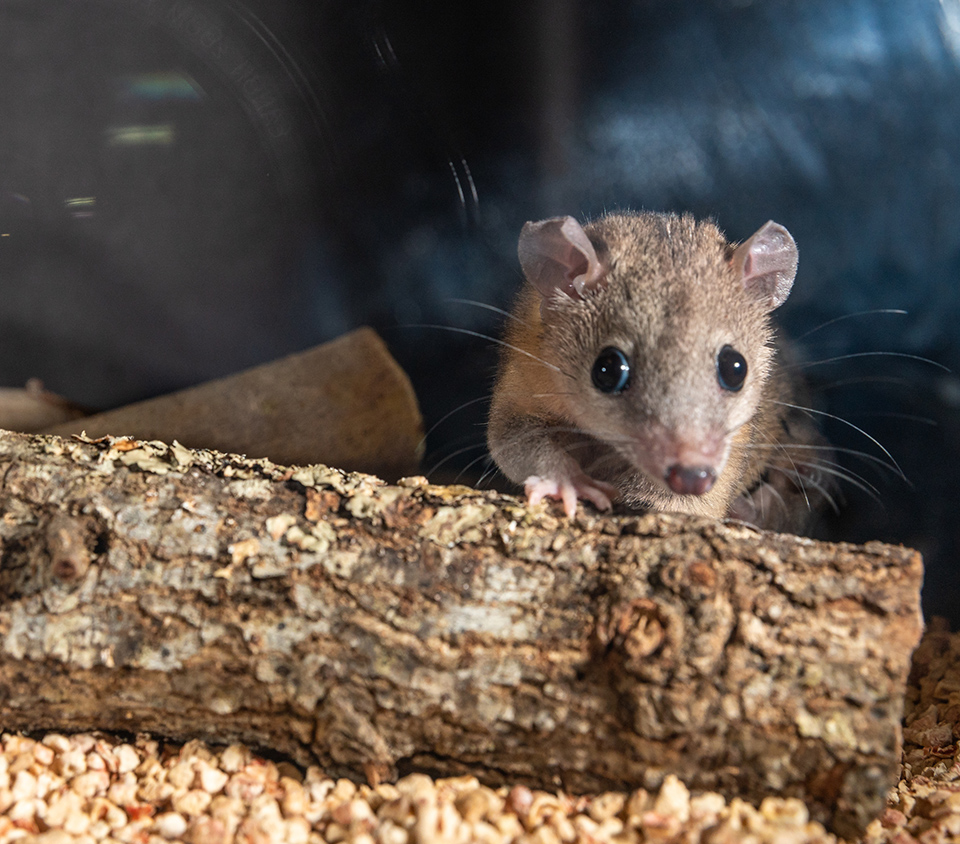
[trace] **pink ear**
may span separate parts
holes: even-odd
[[[769,221],[746,241],[737,247],[732,258],[732,265],[740,274],[745,288],[752,296],[772,310],[782,305],[789,295],[797,271],[798,253],[795,242],[786,228],[772,221]]]
[[[598,259],[594,248],[580,224],[571,216],[553,218],[538,222],[527,222],[521,232],[518,247],[519,259],[527,279],[534,285],[544,298],[544,305],[553,298],[557,290],[574,299],[581,299],[586,291],[596,287],[603,277],[604,269]]]

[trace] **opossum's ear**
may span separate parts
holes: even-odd
[[[738,273],[747,292],[771,310],[780,306],[787,299],[797,271],[798,251],[794,240],[786,228],[772,221],[768,222],[734,250],[731,260],[734,270]]]
[[[554,299],[558,290],[573,299],[581,299],[586,292],[599,286],[605,278],[605,269],[598,259],[595,249],[582,227],[572,216],[565,216],[534,222],[527,222],[521,231],[518,247],[518,254],[525,276],[544,298],[544,306]]]

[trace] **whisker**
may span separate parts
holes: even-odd
[[[831,495],[826,486],[807,476],[803,478],[802,483],[810,485],[813,489],[817,491],[835,513],[840,513],[840,508],[835,498]],[[796,482],[801,480],[801,475],[791,476],[791,473],[782,467],[770,467]],[[808,502],[808,510],[813,511]]]
[[[391,64],[397,66],[400,64],[391,41],[385,30],[381,30],[380,35],[390,58]]]
[[[406,324],[405,328],[428,328],[456,332],[493,342],[524,355],[565,377],[572,378],[572,376],[565,372],[557,366],[523,349],[498,338],[465,328],[432,324],[424,324]]]
[[[864,477],[836,461],[824,459],[817,460],[798,460],[797,465],[815,469],[819,468],[824,470],[828,474],[844,478],[848,476],[859,480],[863,483],[868,485],[875,491],[879,493],[879,490],[868,481]],[[884,468],[888,468],[884,463]]]
[[[879,467],[897,474],[896,468],[881,458],[866,452],[856,449],[846,448],[829,445],[797,444],[790,444],[789,449],[794,450],[801,449],[815,451],[821,451],[829,453],[847,454],[875,464]],[[778,447],[779,443],[755,443],[744,446],[750,448],[759,448],[769,449]]]
[[[817,382],[817,391],[820,392],[833,389],[844,388],[853,385],[858,385],[870,383],[884,384],[888,384],[899,387],[911,386],[912,382],[908,379],[900,377],[892,376],[865,375],[851,378],[821,383]]]
[[[572,442],[564,443],[563,450],[568,453],[589,449],[597,446],[598,441],[589,439],[585,435],[584,439]],[[536,439],[542,434],[542,430],[538,431],[526,432],[521,436],[516,438],[513,442],[521,442],[528,438],[532,440]],[[570,433],[578,434],[584,433],[576,429],[569,429]],[[564,429],[554,429],[562,431]]]
[[[525,399],[532,398],[544,398],[567,397],[578,395],[575,391],[552,391],[532,394],[518,390],[508,392],[504,390],[502,394],[514,396],[520,396]]]
[[[428,437],[444,422],[452,416],[461,411],[473,405],[484,402],[489,401],[489,396],[481,396],[467,401],[450,411],[443,416],[435,423],[431,427],[425,434],[418,445],[418,449],[424,445]]]
[[[479,448],[486,448],[486,443],[476,443],[455,450],[427,469],[425,473],[428,477],[437,472],[440,468],[451,460],[463,454]]]
[[[485,452],[485,453],[467,463],[455,477],[455,482],[459,482],[462,477],[466,473],[476,464],[485,461],[493,462],[489,454]],[[486,475],[489,470],[483,474]]]
[[[580,435],[589,438],[590,443],[595,444],[600,441],[595,438],[590,432],[582,428],[572,425],[534,425],[531,430],[525,430],[518,435],[518,438],[524,438],[528,437],[535,438],[540,436],[544,431],[548,431],[552,433],[558,433]]]
[[[820,470],[831,476],[847,482],[866,493],[879,502],[880,498],[880,490],[861,475],[839,464],[829,461],[815,462],[800,461],[798,465]]]
[[[893,357],[912,360],[932,365],[948,373],[952,372],[948,367],[934,360],[921,356],[907,353],[890,351],[869,351],[845,354],[819,360],[787,365],[783,369],[804,369],[819,365],[852,359],[878,356]]]
[[[486,482],[488,478],[492,477],[500,469],[491,458],[489,466],[485,472],[481,475],[477,481],[477,486],[480,487]]]
[[[812,511],[811,503],[808,497],[804,480],[795,462],[783,444],[779,444],[781,452],[790,462],[794,469],[796,480],[803,495],[808,511]]]
[[[815,490],[816,490],[828,505],[836,514],[840,513],[841,509],[835,497],[830,493],[829,488],[826,484],[821,483],[807,475],[804,479],[806,484],[808,484]],[[811,508],[810,512],[813,512]]]
[[[785,500],[780,492],[776,488],[767,483],[766,488],[775,498],[779,502],[780,506],[784,513],[788,513],[789,511]],[[765,521],[765,502],[761,499],[761,504],[760,513],[761,521]]]
[[[585,468],[586,473],[590,475],[594,474],[598,469],[602,469],[625,459],[615,451],[611,450],[609,453],[601,455],[594,460],[589,466]]]
[[[877,411],[873,412],[868,412],[853,414],[857,417],[868,417],[873,418],[875,417],[897,419],[924,424],[933,427],[939,427],[937,420],[912,414],[889,411]]]
[[[841,505],[846,503],[841,491],[834,485],[831,492],[831,485],[826,483],[812,482],[835,515],[839,515],[844,507]],[[882,500],[878,497],[867,492],[865,493],[878,503]],[[846,481],[852,485],[857,487],[856,483],[848,478]]]
[[[770,400],[775,404],[791,408],[806,413],[825,417],[846,425],[858,432],[872,442],[888,457],[902,479],[906,481],[907,479],[901,468],[890,452],[875,438],[862,429],[845,419],[836,415],[823,411],[779,401],[775,400]]]
[[[479,205],[479,198],[476,184],[471,171],[465,158],[461,154],[460,159],[460,164],[463,169],[466,180],[469,186],[472,203],[475,210]]]
[[[783,497],[779,491],[769,483],[764,483],[763,487],[769,495],[773,496],[783,512],[788,514],[788,507]],[[767,517],[766,501],[765,496],[760,496],[758,512],[758,524],[766,523]],[[746,490],[739,495],[743,498],[757,505],[757,500],[750,492]]]
[[[901,315],[907,315],[908,311],[901,309],[871,309],[863,311],[842,315],[831,319],[809,330],[805,333],[793,339],[797,342],[819,331],[824,328],[845,320],[871,315],[882,315],[886,314]]]
[[[490,304],[468,299],[455,297],[445,299],[444,301],[452,303],[469,305],[496,313],[508,319],[524,325],[530,324],[516,315],[502,308]]]
[[[460,179],[458,175],[456,166],[452,158],[448,158],[448,163],[462,211],[466,214],[466,199]]]

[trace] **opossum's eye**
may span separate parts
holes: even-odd
[[[740,390],[746,378],[748,367],[745,357],[730,345],[726,345],[721,348],[716,360],[718,382],[724,390],[735,392]]]
[[[591,375],[594,386],[601,392],[615,394],[621,393],[629,385],[630,377],[630,366],[625,355],[621,350],[614,347],[606,347],[599,354],[593,366]]]

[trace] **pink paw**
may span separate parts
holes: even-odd
[[[566,515],[572,519],[576,512],[578,499],[589,500],[599,510],[604,511],[612,508],[612,499],[616,497],[617,491],[615,487],[604,482],[592,479],[584,474],[574,478],[558,481],[537,476],[529,476],[524,484],[529,506],[535,505],[545,498],[562,500]]]

